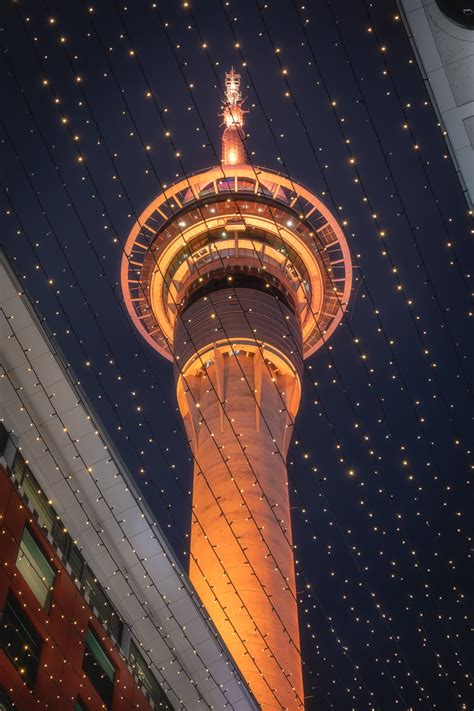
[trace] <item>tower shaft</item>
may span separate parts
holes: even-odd
[[[303,690],[287,473],[285,460],[299,399],[300,387],[298,369],[302,355],[295,346],[300,340],[298,323],[292,311],[273,297],[259,291],[238,288],[222,290],[200,299],[184,311],[176,328],[174,341],[179,363],[191,348],[201,355],[191,359],[178,376],[178,401],[195,457],[190,577],[216,626],[263,709],[303,709]]]

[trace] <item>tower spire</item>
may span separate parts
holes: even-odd
[[[246,153],[244,143],[245,135],[243,129],[245,112],[242,106],[243,101],[240,88],[241,75],[231,68],[230,72],[226,72],[225,79],[225,103],[223,109],[223,115],[225,127],[222,138],[222,165],[241,165],[246,164]]]

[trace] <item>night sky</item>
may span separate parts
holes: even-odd
[[[187,565],[192,460],[175,402],[172,367],[141,339],[125,312],[118,282],[123,245],[136,218],[165,185],[219,162],[221,129],[219,116],[224,74],[232,65],[242,74],[248,149],[252,163],[288,174],[317,194],[342,222],[354,260],[354,287],[348,312],[329,343],[305,362],[304,395],[288,459],[296,554],[307,709],[474,709],[467,638],[472,600],[468,567],[470,553],[469,434],[472,441],[472,339],[469,332],[469,211],[395,2],[358,0],[267,0],[196,0],[191,3],[114,2],[4,1],[1,16],[1,240],[17,273],[132,472],[181,560]]]

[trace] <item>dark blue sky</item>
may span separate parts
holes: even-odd
[[[438,709],[473,708],[474,701],[468,673],[467,620],[473,602],[469,595],[469,433],[472,437],[472,341],[469,337],[469,222],[467,206],[395,4],[388,1],[342,0],[305,3],[203,0],[187,8],[177,3],[101,2],[26,0],[3,5],[0,37],[2,107],[0,128],[2,241],[22,282],[60,345],[184,563],[190,519],[191,460],[176,407],[171,366],[141,341],[124,311],[118,281],[123,244],[136,217],[164,185],[216,163],[220,143],[219,110],[224,72],[233,64],[241,72],[248,113],[246,126],[252,162],[289,174],[324,199],[345,225],[354,261],[355,286],[347,316],[329,344],[306,362],[304,397],[289,458],[308,709]]]

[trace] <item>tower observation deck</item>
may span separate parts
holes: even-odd
[[[352,271],[348,244],[335,217],[314,194],[287,176],[249,164],[246,152],[240,77],[234,70],[226,74],[222,163],[172,185],[150,203],[131,230],[122,263],[121,278],[125,304],[138,331],[163,356],[173,361],[178,403],[194,458],[193,505],[190,552],[190,577],[209,614],[264,711],[276,709],[304,709],[304,699],[286,457],[300,401],[303,361],[329,339],[340,322],[351,292]]]

